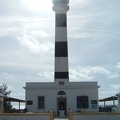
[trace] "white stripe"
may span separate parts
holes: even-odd
[[[67,40],[67,28],[65,27],[56,27],[55,32],[55,41],[58,42],[63,41],[61,42],[66,42]]]
[[[68,72],[68,57],[55,57],[55,72]]]

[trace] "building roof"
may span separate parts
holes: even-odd
[[[10,97],[6,97],[5,99],[4,97],[5,101],[16,102],[25,102],[25,100],[23,100],[15,98]]]
[[[3,97],[5,101],[16,102],[25,102],[25,100],[18,99],[16,98],[8,97],[4,95],[1,93],[0,92],[0,96],[2,99]]]
[[[119,93],[117,94],[116,95],[116,96],[120,96],[120,93]]]
[[[28,89],[34,90],[32,89],[46,89],[44,90],[49,89],[97,89],[100,87],[96,84],[98,83],[95,81],[91,82],[93,81],[89,82],[74,82],[64,81],[64,85],[60,85],[59,82],[60,81],[57,81],[53,82],[28,82],[26,83],[26,87],[23,88],[27,90]]]
[[[99,102],[108,101],[118,100],[118,97],[116,96],[110,96],[112,97],[103,98],[105,99],[100,99]]]
[[[5,96],[5,94],[4,96],[1,92],[0,95],[0,97],[4,98]]]

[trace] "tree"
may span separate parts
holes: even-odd
[[[10,96],[11,91],[9,90],[10,91],[7,90],[8,88],[7,84],[2,84],[4,85],[0,86],[0,93],[7,97],[9,94]]]
[[[5,97],[9,97],[7,96],[10,95],[11,91],[7,89],[9,88],[8,87],[7,84],[2,84],[4,85],[0,86],[0,93],[4,95]],[[4,109],[5,113],[8,112],[10,112],[12,107],[10,101],[6,101],[4,98]]]

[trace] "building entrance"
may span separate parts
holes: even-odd
[[[66,98],[58,98],[57,101],[57,114],[60,116],[65,116],[66,114]]]

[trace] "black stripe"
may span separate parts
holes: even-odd
[[[55,18],[56,22],[56,27],[66,27],[67,25],[66,14],[56,14],[56,20]]]
[[[69,79],[69,72],[55,72],[55,79]]]
[[[67,42],[55,42],[55,57],[67,57],[68,55]]]

